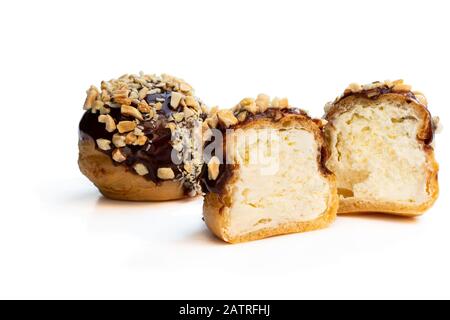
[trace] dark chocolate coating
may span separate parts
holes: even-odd
[[[156,102],[156,98],[164,99],[163,108],[157,113],[160,115],[156,121],[152,120],[143,121],[138,125],[143,127],[143,133],[147,136],[148,140],[146,144],[142,146],[136,146],[128,145],[120,150],[128,157],[126,161],[120,164],[113,161],[116,165],[125,165],[131,168],[137,163],[142,163],[147,167],[149,174],[143,177],[157,183],[163,182],[157,176],[157,169],[163,167],[172,169],[177,177],[181,173],[171,158],[173,148],[171,144],[171,131],[166,126],[170,115],[179,111],[171,109],[169,105],[171,97],[171,93],[164,93],[162,94],[155,94],[147,96],[146,100],[150,103]],[[83,116],[79,124],[80,140],[88,136],[96,140],[101,138],[111,140],[114,133],[107,132],[104,124],[98,122],[99,113],[95,114],[88,110]],[[117,123],[121,121],[133,121],[134,118],[121,114],[120,108],[111,108],[109,113]],[[112,158],[112,150],[104,151],[97,148],[97,150],[107,154]]]

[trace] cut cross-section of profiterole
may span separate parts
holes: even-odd
[[[204,217],[206,224],[215,235],[226,242],[234,243],[260,239],[277,235],[314,230],[329,226],[335,219],[338,202],[337,190],[334,175],[323,166],[328,154],[322,133],[323,120],[313,120],[303,111],[289,106],[287,99],[271,99],[265,95],[259,95],[256,100],[247,98],[231,110],[221,110],[213,109],[203,125],[206,138],[213,136],[205,148],[205,171],[203,182],[205,192]]]
[[[438,195],[438,165],[435,160],[432,144],[434,133],[438,126],[438,118],[432,118],[427,107],[427,101],[423,94],[411,91],[411,87],[400,80],[396,81],[377,82],[362,86],[354,83],[347,88],[342,96],[326,106],[325,118],[328,122],[324,131],[331,154],[325,165],[336,175],[340,200],[339,213],[379,212],[410,216],[420,215],[433,205]]]

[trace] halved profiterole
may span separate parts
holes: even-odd
[[[203,175],[203,183],[206,194],[204,204],[204,220],[211,231],[222,240],[232,243],[248,241],[283,234],[308,231],[326,227],[335,220],[338,203],[336,184],[334,175],[324,166],[328,153],[322,134],[322,120],[311,119],[303,110],[290,107],[287,99],[271,99],[265,95],[259,95],[257,99],[244,99],[232,110],[211,110],[209,118],[203,123],[204,131],[220,131],[221,140],[213,139],[211,144],[215,144],[214,151],[204,162],[208,173]],[[211,146],[206,144],[205,151]]]
[[[352,84],[345,90],[344,94],[326,106],[325,118],[328,122],[324,129],[326,138],[331,154],[326,163],[327,168],[336,174],[340,200],[339,213],[378,212],[410,216],[420,215],[433,205],[438,196],[438,165],[435,160],[432,144],[434,133],[438,127],[438,118],[432,118],[427,107],[428,103],[424,95],[419,92],[415,92],[401,80],[396,81],[376,82],[366,85]]]

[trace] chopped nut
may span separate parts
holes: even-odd
[[[112,136],[112,143],[118,148],[125,147],[126,145],[126,137],[122,135],[116,134]]]
[[[137,136],[137,140],[134,143],[134,145],[142,146],[145,145],[148,139],[146,136],[139,136],[138,138]]]
[[[102,101],[105,102],[110,102],[111,100],[111,98],[107,90],[106,89],[102,89],[101,98]]]
[[[272,100],[271,105],[272,108],[279,108],[280,106],[279,98],[278,97],[274,97]]]
[[[247,112],[245,111],[241,112],[240,112],[237,117],[237,118],[240,122],[244,122],[245,121],[247,116]]]
[[[227,128],[238,123],[238,120],[234,115],[231,110],[220,110],[217,115],[219,122]]]
[[[190,107],[193,107],[197,109],[199,106],[199,104],[197,100],[192,96],[186,96],[185,101],[186,105]]]
[[[180,90],[184,92],[188,92],[193,89],[186,83],[181,83],[180,86]]]
[[[181,100],[184,96],[184,95],[178,92],[172,92],[170,104],[173,109],[177,109],[179,105]]]
[[[216,128],[218,124],[219,121],[218,116],[216,113],[215,115],[207,119],[206,121],[208,124],[210,128]]]
[[[219,174],[220,161],[218,157],[214,156],[215,157],[212,157],[208,163],[208,176],[209,180],[216,180]]]
[[[136,135],[134,133],[130,132],[131,133],[127,134],[125,142],[126,142],[126,144],[130,145],[134,144],[137,140],[138,139]]]
[[[132,101],[133,100],[128,97],[129,93],[129,90],[127,89],[123,89],[121,90],[117,90],[113,92],[113,98],[116,103],[123,105],[130,105]]]
[[[159,168],[157,172],[157,177],[163,180],[170,180],[175,178],[175,175],[172,169],[170,168]]]
[[[411,91],[412,87],[409,85],[401,83],[397,84],[396,83],[392,89],[395,92],[406,92]]]
[[[116,129],[116,125],[114,119],[109,115],[101,115],[98,117],[98,121],[105,124],[106,131],[110,132],[114,132]]]
[[[258,112],[258,107],[254,99],[250,98],[246,98],[242,100],[241,100],[240,104],[241,110],[247,110],[247,111],[252,113],[255,114]]]
[[[283,98],[279,100],[279,107],[283,109],[286,108],[290,107],[289,106],[289,102],[287,98]]]
[[[139,126],[134,129],[134,134],[137,136],[143,136],[144,134],[145,133],[141,130],[144,128]]]
[[[265,112],[270,106],[270,97],[264,94],[259,94],[255,102],[257,102],[256,103],[260,110],[260,112]]]
[[[110,141],[106,139],[98,139],[96,140],[98,147],[102,150],[107,151],[111,149],[111,141]]]
[[[143,176],[147,175],[149,172],[146,166],[141,163],[138,163],[134,165],[134,167],[135,171],[139,174],[137,175]]]
[[[120,149],[115,149],[112,153],[112,157],[114,161],[121,163],[125,161],[126,159],[126,158],[123,154]]]
[[[142,113],[150,113],[151,109],[147,102],[144,100],[142,101],[138,104],[138,110]]]
[[[117,128],[120,133],[124,133],[132,131],[136,128],[136,123],[132,121],[122,121],[118,123]]]
[[[149,88],[148,87],[144,87],[139,91],[138,96],[138,98],[141,100],[143,100],[147,95],[149,91]]]
[[[142,115],[139,111],[139,110],[131,106],[123,105],[121,107],[121,113],[124,115],[131,116],[141,121],[143,121],[144,120]]]
[[[174,112],[173,117],[176,122],[181,122],[184,118],[184,113],[182,112],[178,112],[180,113],[175,113]]]
[[[195,115],[195,113],[191,108],[187,107],[186,106],[183,110],[184,114],[184,116],[186,119],[191,117]]]
[[[104,102],[100,100],[97,100],[93,103],[92,108],[92,109],[99,110],[100,110],[104,108]]]
[[[162,103],[161,102],[157,102],[157,104],[156,102],[154,106],[155,110],[157,110],[158,111],[162,109]]]
[[[84,105],[84,109],[87,110],[92,108],[93,104],[97,98],[99,93],[97,88],[95,86],[91,86],[89,90],[87,92],[87,96]]]
[[[361,91],[362,90],[362,86],[360,84],[356,83],[351,83],[348,88],[348,90],[349,90],[353,93],[357,93]]]

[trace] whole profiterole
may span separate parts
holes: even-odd
[[[310,118],[304,111],[289,106],[288,100],[275,98],[271,100],[267,95],[260,94],[257,99],[245,98],[234,109],[222,110],[213,109],[204,124],[205,138],[212,137],[205,147],[205,166],[203,180],[205,195],[203,214],[208,228],[218,237],[227,242],[234,243],[260,239],[277,235],[314,230],[326,227],[333,222],[336,216],[338,201],[335,176],[323,166],[329,155],[322,134],[323,120]]]
[[[415,91],[401,80],[395,81],[375,82],[367,85],[351,84],[340,97],[326,106],[325,119],[329,121],[324,130],[331,154],[325,165],[336,175],[340,200],[339,213],[378,212],[410,216],[420,215],[433,205],[438,196],[438,165],[434,157],[433,141],[434,133],[438,127],[438,118],[432,118],[428,109],[427,99],[422,93]]]
[[[88,90],[84,107],[86,111],[79,125],[79,168],[98,188],[102,194],[109,198],[121,200],[144,201],[164,201],[196,196],[201,193],[199,178],[202,170],[201,127],[207,112],[206,107],[194,94],[193,88],[183,80],[167,75],[156,76],[141,73],[137,75],[125,75],[117,79],[102,82],[99,89],[93,86]]]

